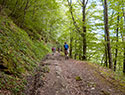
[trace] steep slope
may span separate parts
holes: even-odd
[[[0,13],[0,93],[5,93],[3,94],[11,93],[13,93],[12,92],[16,94],[21,92],[21,90],[23,90],[25,84],[23,83],[26,83],[25,78],[25,77],[27,74],[31,74],[35,67],[37,67],[38,63],[43,57],[45,55],[49,52],[48,45],[41,41],[35,40],[31,40],[27,33],[27,32],[20,28],[14,23],[13,22],[6,14],[7,13]]]

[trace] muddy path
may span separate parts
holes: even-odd
[[[65,60],[65,58],[58,53],[54,54],[56,55],[51,55],[51,54],[47,56],[46,57],[44,61],[42,61],[41,66],[35,76],[32,83],[34,86],[31,88],[29,85],[29,89],[31,89],[26,91],[30,91],[26,94],[28,95],[125,95],[123,87],[122,92],[120,88],[119,90],[118,87],[106,79],[98,70],[98,69],[92,66],[85,62],[79,61],[78,61],[71,59]],[[43,76],[43,72],[45,73]],[[44,62],[44,67],[43,65]],[[42,75],[42,79],[41,77]]]

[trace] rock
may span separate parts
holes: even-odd
[[[95,90],[94,86],[92,89],[91,87],[91,90]]]

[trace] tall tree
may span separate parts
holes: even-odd
[[[108,67],[108,62],[107,62],[108,56],[107,56],[107,44],[106,43],[104,45],[105,45],[105,66]],[[107,39],[106,39],[106,33],[105,33],[105,35],[104,35],[104,40],[105,40],[105,42],[107,42]],[[101,0],[102,1],[102,4],[104,8],[104,3],[103,0]],[[103,9],[103,14],[105,15],[105,13]],[[105,31],[106,32],[106,31]]]
[[[117,19],[117,23],[116,36],[117,38],[116,43],[117,41],[116,45],[115,56],[114,67],[114,71],[116,71],[117,59],[118,51],[118,47],[117,43],[118,45],[118,40],[119,28],[119,11],[118,13]]]
[[[112,68],[113,66],[112,55],[111,51],[110,38],[109,34],[108,21],[108,11],[107,0],[104,0],[104,23],[106,36],[107,42],[108,55],[109,61],[109,68],[113,69]]]
[[[82,33],[80,29],[80,28],[77,24],[73,14],[72,1],[72,0],[69,1],[70,0],[66,0],[68,1],[68,4],[70,7],[70,11],[73,22],[74,25],[77,31],[79,32],[83,39],[83,48],[82,52],[83,50],[83,55],[82,59],[85,60],[87,59],[86,52],[86,46],[87,48],[86,39],[86,7],[88,3],[88,0],[86,1],[87,0],[79,1],[81,6],[82,6]]]
[[[72,49],[73,45],[72,47],[73,39],[71,32],[70,30],[70,53],[69,54],[72,59]]]
[[[86,39],[86,8],[88,1],[88,0],[87,1],[83,0],[82,3],[82,10],[83,20],[82,18],[83,24],[83,31],[82,35],[83,39],[83,60],[86,60],[87,59],[86,52],[86,46],[87,48]]]
[[[123,54],[124,58],[123,61],[124,59],[123,64],[123,72],[125,75],[125,45],[123,49],[124,49],[124,56]],[[123,21],[124,23],[123,24],[125,24],[125,19],[124,6],[124,1],[122,0],[123,5],[122,3],[122,5],[123,17],[124,20]],[[125,43],[125,32],[123,32],[123,43]],[[123,26],[123,30],[121,31],[124,31],[124,25]]]

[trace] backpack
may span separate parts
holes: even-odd
[[[68,45],[66,43],[64,46],[65,49],[68,49]]]
[[[54,47],[53,46],[52,51],[54,51]]]

